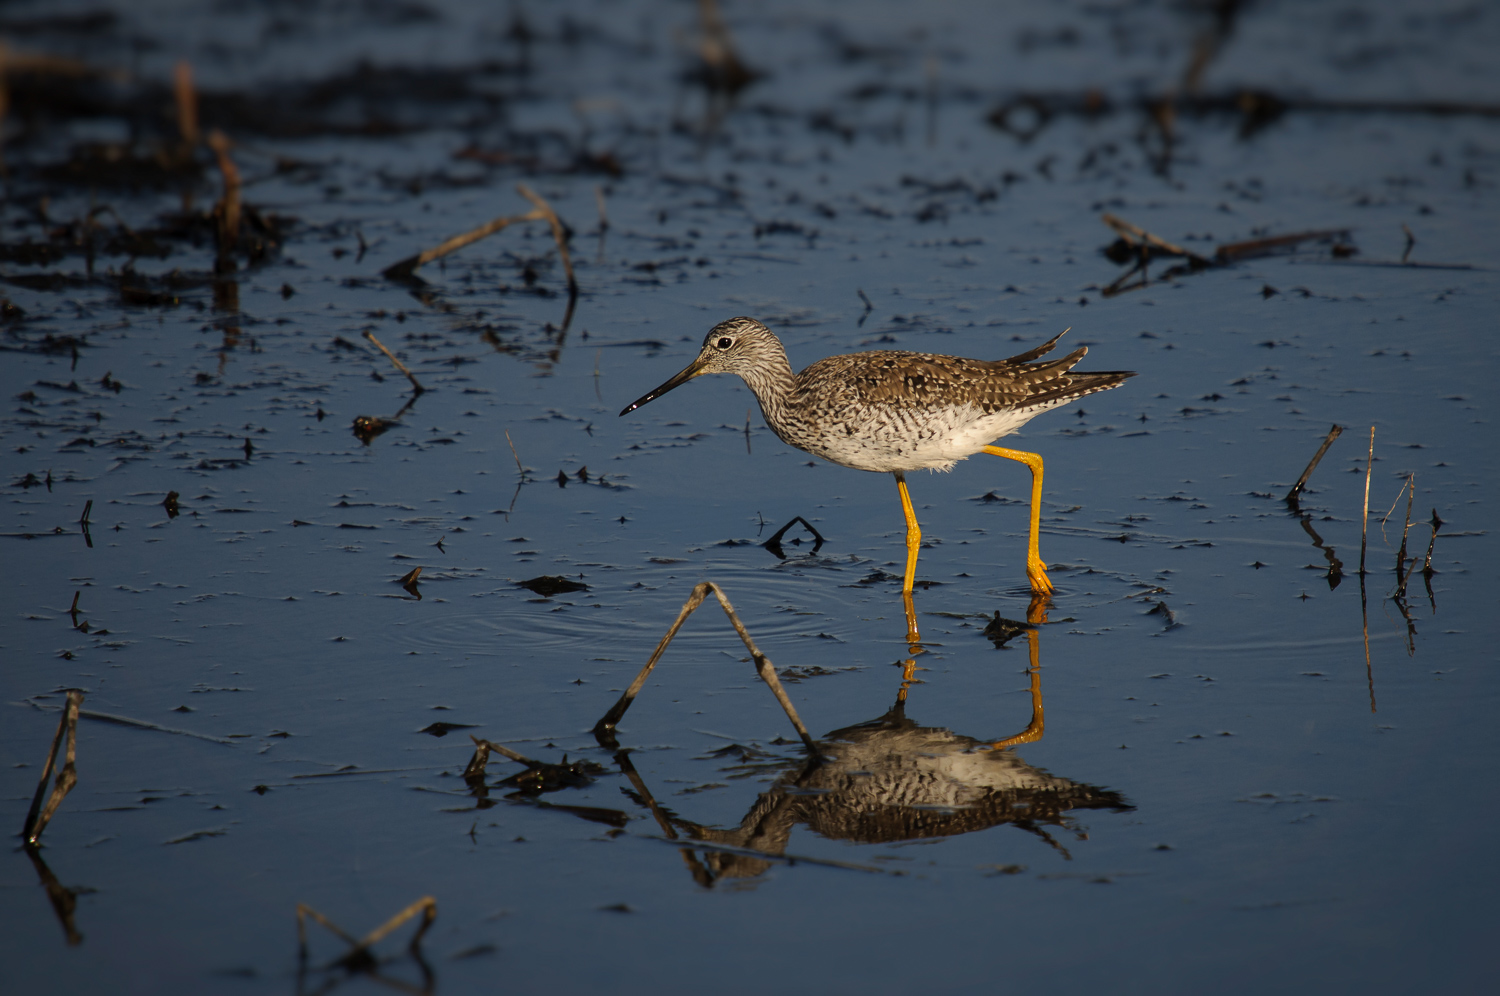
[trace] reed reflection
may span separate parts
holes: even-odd
[[[594,729],[597,741],[614,752],[614,761],[632,786],[625,794],[648,811],[666,839],[683,842],[682,856],[694,879],[703,885],[756,878],[778,862],[842,864],[788,853],[794,829],[800,825],[824,838],[866,844],[887,844],[938,839],[1010,825],[1032,835],[1068,859],[1072,857],[1057,831],[1082,833],[1072,815],[1077,810],[1131,811],[1134,807],[1118,792],[1051,774],[1026,762],[1013,748],[1041,739],[1045,728],[1040,676],[1041,626],[1046,623],[1047,599],[1033,597],[1025,622],[1003,620],[1010,636],[989,635],[999,643],[1023,633],[1028,644],[1031,715],[1023,730],[1004,738],[972,737],[941,726],[925,726],[906,714],[921,644],[912,643],[893,705],[879,717],[837,729],[816,740],[805,740],[806,754],[798,759],[755,746],[730,745],[712,756],[730,761],[729,777],[774,776],[735,827],[712,826],[694,821],[659,803],[647,781],[633,765],[630,749],[620,749],[613,730],[633,696],[628,692]],[[488,803],[482,781],[484,762],[490,749],[528,765],[528,773],[501,783],[517,789],[511,799],[572,811],[581,818],[622,828],[629,814],[622,810],[551,806],[534,795],[589,780],[578,764],[546,765],[484,741],[480,746],[467,774],[481,806]]]

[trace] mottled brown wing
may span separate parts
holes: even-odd
[[[852,406],[925,409],[970,405],[989,413],[1004,409],[1051,405],[1115,386],[1131,374],[1120,372],[1073,374],[1071,370],[1088,352],[1083,346],[1061,358],[1043,363],[1026,363],[1021,358],[1042,355],[1056,342],[1055,338],[1043,346],[1007,360],[987,361],[940,355],[897,351],[876,351],[831,357],[814,363],[802,373],[799,393],[811,393],[827,404],[837,397]]]

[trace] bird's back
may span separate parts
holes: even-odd
[[[833,356],[815,362],[796,375],[794,388],[776,408],[766,410],[768,424],[788,443],[838,464],[873,471],[901,471],[925,468],[945,469],[996,439],[1019,428],[1036,415],[1085,395],[1119,386],[1131,372],[1073,373],[1072,368],[1087,354],[1084,346],[1054,361],[1031,362],[1052,349],[1058,339],[1006,360],[988,361],[936,354],[881,350]]]

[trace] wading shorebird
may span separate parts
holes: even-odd
[[[622,416],[702,374],[729,373],[741,376],[759,401],[766,423],[782,441],[835,464],[861,470],[895,474],[906,523],[907,560],[903,588],[910,634],[914,639],[917,626],[910,598],[921,536],[904,475],[918,469],[948,470],[970,455],[983,452],[1024,463],[1032,474],[1027,570],[1033,594],[1045,596],[1053,590],[1037,548],[1044,463],[1040,455],[993,446],[991,442],[1017,430],[1037,415],[1081,397],[1118,386],[1134,372],[1072,372],[1088,350],[1083,346],[1056,360],[1033,362],[1053,349],[1061,335],[1010,359],[990,361],[924,353],[882,350],[830,356],[794,374],[781,342],[765,325],[747,316],[722,321],[708,333],[698,356],[689,366],[620,412]]]

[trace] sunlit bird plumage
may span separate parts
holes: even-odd
[[[885,350],[836,355],[815,362],[794,374],[781,342],[763,323],[741,316],[717,324],[706,337],[699,355],[688,367],[620,412],[622,416],[704,373],[732,373],[741,377],[758,399],[767,425],[786,443],[843,467],[895,474],[907,524],[907,558],[903,592],[911,592],[921,533],[906,489],[905,472],[921,469],[947,470],[972,454],[986,452],[1027,464],[1033,476],[1027,570],[1033,592],[1044,595],[1053,589],[1037,550],[1043,467],[1041,456],[989,445],[995,440],[1013,432],[1043,412],[1121,384],[1132,372],[1078,372],[1073,369],[1088,351],[1082,346],[1058,359],[1039,360],[1052,350],[1062,335],[1008,359],[990,361],[934,354]]]

